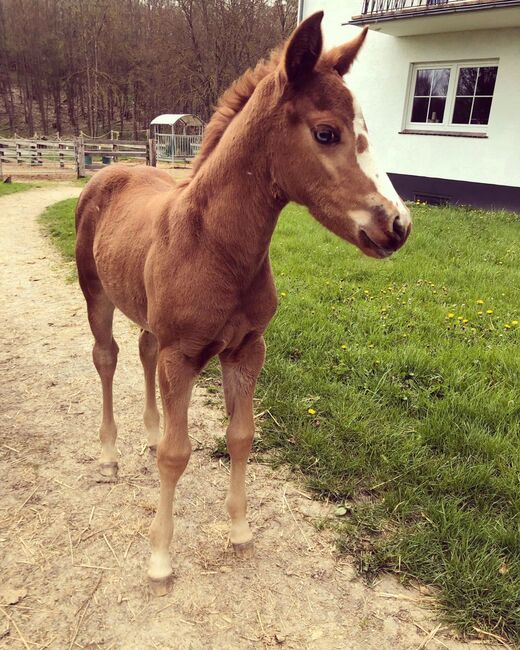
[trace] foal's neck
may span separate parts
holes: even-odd
[[[253,275],[268,255],[269,246],[279,213],[286,203],[284,199],[277,196],[272,175],[271,155],[265,129],[269,128],[267,120],[258,108],[247,106],[238,114],[223,135],[217,147],[203,164],[183,193],[183,203],[201,219],[205,238],[237,276],[244,279]]]

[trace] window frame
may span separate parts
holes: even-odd
[[[491,120],[493,108],[493,99],[495,98],[499,71],[499,59],[494,59],[426,62],[417,62],[411,64],[406,96],[403,124],[403,128],[406,132],[417,131],[429,131],[433,132],[469,134],[473,133],[486,134]],[[491,97],[491,106],[488,124],[468,124],[452,123],[460,68],[473,67],[479,68],[492,66],[497,68],[497,76],[493,93]],[[443,122],[432,123],[426,122],[412,122],[411,119],[417,71],[423,69],[438,69],[440,68],[450,69],[450,75],[443,118]]]

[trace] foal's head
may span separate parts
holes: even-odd
[[[317,219],[338,235],[359,247],[367,255],[378,258],[387,257],[405,242],[411,228],[410,214],[394,189],[386,173],[377,167],[371,153],[366,125],[360,108],[353,94],[346,86],[342,77],[347,73],[366,36],[366,29],[354,40],[322,54],[321,20],[324,12],[318,12],[304,21],[293,34],[284,50],[277,71],[280,94],[278,105],[278,119],[273,129],[273,159],[275,182],[287,198],[306,205]]]

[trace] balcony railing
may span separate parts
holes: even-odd
[[[350,20],[348,24],[359,26],[368,26],[381,32],[395,36],[403,36],[454,31],[516,27],[520,27],[520,0],[362,0],[361,13]]]
[[[361,15],[384,13],[404,10],[407,9],[422,7],[435,7],[448,4],[453,5],[461,0],[363,0]]]
[[[409,13],[417,11],[421,13],[430,11],[434,13],[452,10],[455,11],[477,9],[488,9],[518,5],[518,0],[363,0],[361,15],[366,16],[394,13]]]

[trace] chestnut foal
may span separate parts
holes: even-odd
[[[231,460],[231,478],[226,504],[231,521],[230,539],[238,555],[247,556],[252,552],[252,534],[246,518],[245,473],[254,432],[252,398],[265,355],[263,334],[276,309],[277,299],[269,259],[269,244],[281,209],[291,200],[307,206],[313,216],[329,229],[373,258],[387,257],[404,243],[411,229],[410,215],[383,171],[377,169],[371,156],[366,127],[359,107],[343,80],[365,38],[366,31],[349,43],[322,54],[321,11],[308,18],[296,30],[284,48],[237,80],[221,99],[208,128],[190,180],[176,184],[166,172],[151,168],[128,168],[116,165],[98,172],[83,191],[77,207],[77,267],[94,339],[93,360],[101,379],[103,395],[100,470],[108,478],[117,476],[116,431],[112,406],[112,382],[119,350],[111,331],[115,306],[142,328],[139,345],[146,386],[145,426],[150,447],[156,447],[160,484],[159,506],[150,530],[151,556],[148,574],[153,591],[160,596],[170,590],[172,575],[169,548],[173,531],[172,507],[176,485],[188,462],[191,449],[187,428],[187,413],[194,380],[210,358],[219,354],[228,415],[227,443]],[[159,438],[159,415],[155,399],[155,376],[157,363],[165,423],[163,436]]]

